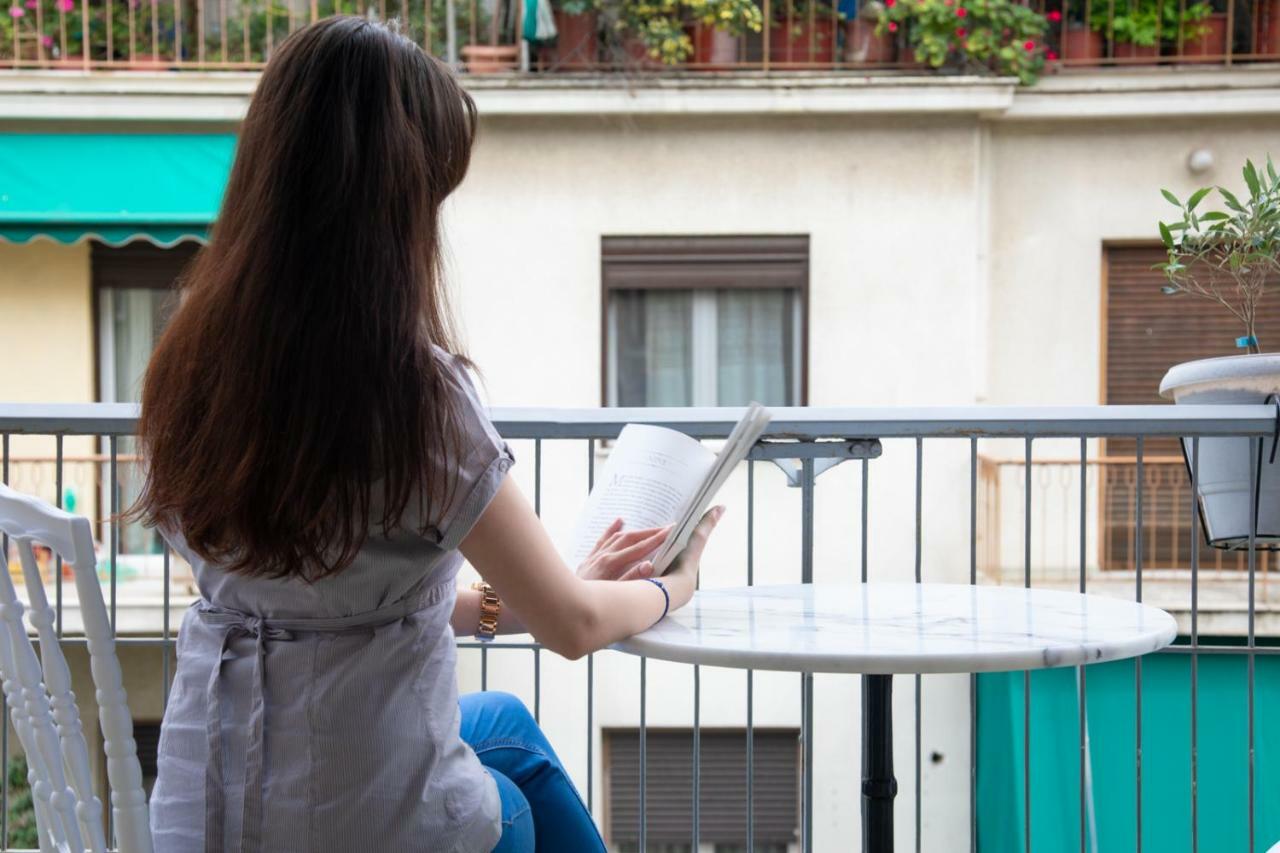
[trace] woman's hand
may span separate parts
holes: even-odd
[[[578,576],[585,580],[631,580],[651,577],[653,570],[652,562],[644,559],[652,554],[662,543],[673,525],[627,531],[622,530],[624,522],[620,517],[608,526],[601,536],[587,559],[577,571]]]
[[[677,557],[669,571],[661,579],[667,589],[670,599],[670,611],[676,610],[688,603],[696,589],[701,557],[706,544],[711,533],[724,513],[725,506],[717,506],[707,511],[699,522],[684,549]]]

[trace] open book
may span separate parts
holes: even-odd
[[[574,533],[569,550],[570,565],[578,566],[588,557],[602,533],[616,518],[623,518],[626,530],[675,524],[672,530],[653,557],[654,575],[664,575],[683,548],[714,497],[739,461],[744,459],[771,419],[770,411],[753,402],[717,454],[685,434],[666,428],[631,423],[624,427],[594,485]]]

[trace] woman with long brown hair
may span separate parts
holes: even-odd
[[[474,104],[445,68],[386,25],[338,16],[306,27],[284,42],[263,73],[241,131],[237,154],[213,237],[182,284],[182,302],[156,349],[145,379],[139,432],[148,478],[134,514],[154,524],[193,567],[202,597],[186,615],[179,637],[176,679],[163,724],[151,819],[159,851],[574,851],[603,849],[598,831],[551,747],[518,700],[499,693],[457,697],[454,636],[525,630],[553,651],[574,659],[648,627],[693,594],[701,551],[721,511],[709,512],[673,571],[658,581],[645,561],[666,531],[610,529],[578,573],[568,570],[507,471],[514,460],[476,396],[452,333],[440,276],[440,206],[466,175],[476,124]],[[455,577],[464,556],[486,580],[479,589],[457,590]]]

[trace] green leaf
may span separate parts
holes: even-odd
[[[1188,199],[1187,206],[1188,210],[1194,210],[1199,203],[1211,191],[1211,187],[1205,187],[1198,190]]]
[[[1246,184],[1252,196],[1257,197],[1260,193],[1260,188],[1256,169],[1251,161],[1247,159],[1243,172],[1243,176]]]
[[[1279,182],[1280,182],[1280,175],[1278,175],[1269,153],[1267,159],[1267,174],[1269,179],[1273,184]]]
[[[1182,207],[1181,203],[1174,194],[1172,194],[1169,190],[1161,188],[1161,192],[1165,199],[1175,206]]]
[[[1212,211],[1200,215],[1199,219],[1205,222],[1225,220],[1230,219],[1229,215],[1220,211]]]
[[[1166,248],[1173,251],[1174,245],[1174,241],[1172,233],[1166,223],[1160,222],[1159,227],[1161,238]]]
[[[1246,211],[1234,194],[1222,187],[1217,188],[1222,196],[1227,206],[1232,209],[1242,213]]]

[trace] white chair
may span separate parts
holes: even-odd
[[[7,566],[0,576],[0,672],[13,723],[27,758],[41,853],[106,851],[101,801],[94,796],[89,758],[67,666],[54,627],[55,611],[49,606],[32,546],[34,541],[50,548],[73,570],[98,701],[112,805],[115,835],[120,853],[152,853],[152,848],[146,799],[119,662],[99,581],[89,521],[0,485],[0,530],[16,542],[28,594],[30,622],[39,636],[40,658],[22,621],[23,610]]]

